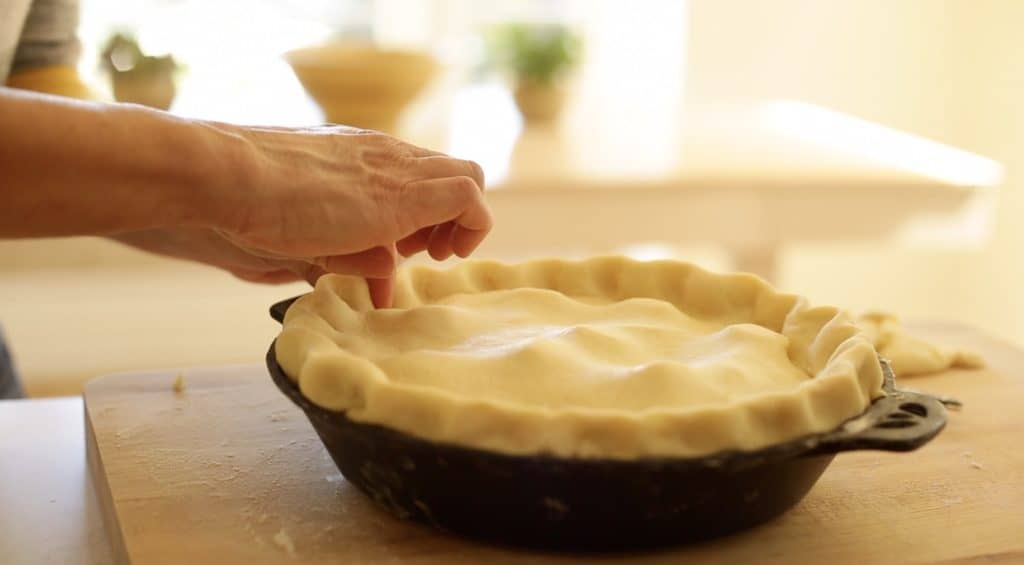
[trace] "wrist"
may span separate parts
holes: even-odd
[[[237,229],[243,215],[249,190],[259,175],[259,155],[257,149],[244,133],[243,129],[232,125],[201,121],[188,121],[190,142],[185,153],[189,157],[184,166],[188,171],[188,190],[184,200],[185,206],[181,218],[181,225],[231,231]]]
[[[241,188],[247,186],[247,162],[257,162],[245,155],[257,153],[241,135],[232,135],[231,130],[133,105],[83,103],[44,95],[26,94],[0,87],[0,131],[17,132],[14,136],[0,135],[0,192],[5,204],[0,211],[0,236],[13,237],[76,235],[107,235],[153,229],[184,227],[220,227],[229,222]]]
[[[218,207],[222,198],[218,195],[226,184],[222,170],[228,143],[211,134],[202,122],[186,119],[134,105],[112,105],[101,108],[102,124],[120,142],[113,145],[125,148],[108,159],[112,187],[116,187],[110,198],[118,202],[125,212],[123,220],[103,231],[113,234],[145,230],[188,227],[213,227],[223,213]]]

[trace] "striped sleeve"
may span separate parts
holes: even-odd
[[[56,65],[76,65],[79,54],[80,45],[76,35],[79,16],[79,0],[34,0],[27,16],[11,69],[12,73],[37,67]]]

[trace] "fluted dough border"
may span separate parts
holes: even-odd
[[[420,267],[403,268],[396,283],[395,306],[402,309],[430,303],[452,294],[527,287],[552,289],[572,296],[647,297],[665,300],[692,316],[727,323],[754,323],[788,337],[789,360],[811,377],[790,391],[746,396],[724,404],[678,409],[653,409],[637,412],[578,408],[555,409],[476,399],[437,389],[394,382],[370,360],[349,354],[332,341],[331,334],[361,325],[363,313],[373,309],[364,280],[353,276],[322,276],[313,292],[289,307],[276,347],[278,362],[307,398],[325,409],[345,412],[354,421],[377,424],[423,439],[510,454],[548,454],[563,457],[627,459],[658,456],[691,457],[727,450],[753,450],[833,429],[864,410],[874,398],[882,396],[882,375],[874,347],[842,310],[832,307],[811,307],[800,297],[779,292],[753,274],[715,274],[680,261],[639,262],[622,257],[600,257],[581,261],[548,259],[509,264],[492,261],[465,261],[448,270]]]

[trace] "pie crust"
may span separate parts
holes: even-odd
[[[977,369],[985,367],[985,360],[977,352],[959,348],[945,348],[921,339],[909,333],[895,315],[879,312],[868,312],[859,316],[857,321],[858,325],[872,342],[880,355],[888,360],[894,372],[900,379],[933,374],[953,368],[968,369]]]
[[[422,439],[509,454],[548,454],[561,457],[616,458],[700,456],[726,450],[753,450],[836,428],[882,395],[882,375],[874,345],[842,310],[831,307],[812,307],[795,295],[780,293],[759,278],[745,274],[714,274],[688,263],[673,261],[640,262],[621,257],[601,257],[581,261],[537,260],[514,264],[473,260],[446,270],[415,266],[401,270],[396,281],[394,308],[374,310],[362,278],[334,275],[321,277],[314,291],[289,307],[276,347],[278,362],[307,398],[323,408],[344,412],[354,421],[381,425]]]

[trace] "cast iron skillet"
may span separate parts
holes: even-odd
[[[750,452],[730,451],[697,458],[647,458],[634,460],[568,459],[544,455],[514,456],[423,440],[381,426],[351,421],[344,413],[326,410],[309,402],[278,364],[273,343],[266,357],[269,372],[279,389],[303,410],[344,477],[396,517],[420,521],[451,532],[502,544],[559,550],[598,551],[650,548],[700,540],[748,528],[780,515],[802,499],[838,452],[866,449],[908,452],[930,441],[945,426],[946,410],[937,398],[897,389],[888,362],[881,360],[887,396],[877,399],[864,413],[835,430]],[[294,298],[271,306],[271,316],[280,322]]]

